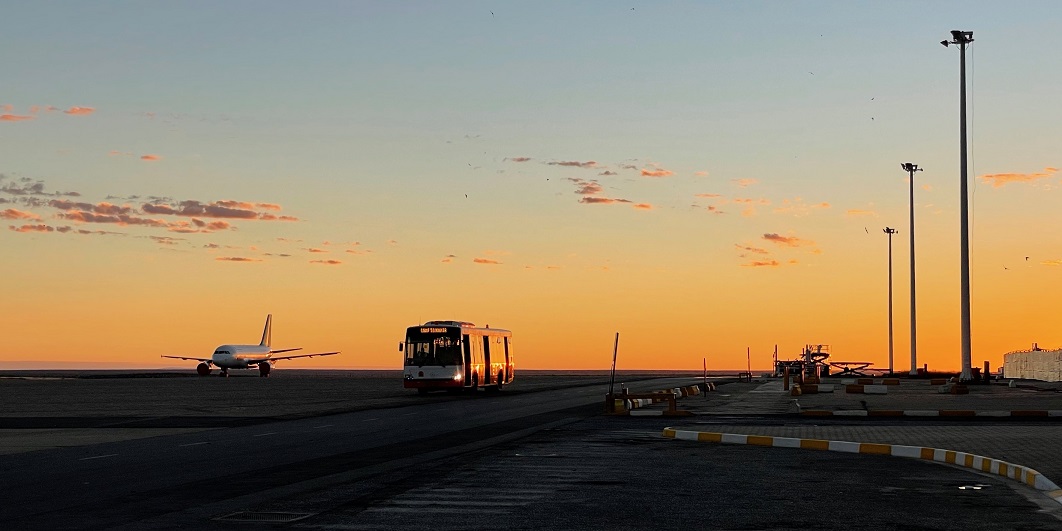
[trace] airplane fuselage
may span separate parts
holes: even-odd
[[[272,354],[270,347],[261,345],[222,345],[215,350],[211,357],[211,363],[219,368],[228,369],[245,369],[252,365],[265,360],[269,360]]]

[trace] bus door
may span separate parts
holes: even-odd
[[[505,368],[504,383],[508,383],[512,378],[512,365],[510,357],[508,336],[503,338],[504,346],[505,364]]]
[[[491,384],[494,379],[493,368],[491,364],[490,349],[490,336],[483,336],[483,351],[485,371],[484,380],[484,384]]]
[[[464,385],[466,386],[470,384],[472,373],[472,368],[471,343],[469,334],[464,334],[463,337],[464,374]]]

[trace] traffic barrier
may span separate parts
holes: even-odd
[[[884,385],[892,386],[896,386],[900,385],[900,380],[897,378],[884,378],[886,379],[882,379],[881,384]]]
[[[814,439],[809,439],[680,430],[668,427],[664,429],[662,435],[672,439],[729,444],[741,444],[772,447],[795,448],[841,452],[897,456],[946,463],[994,474],[1020,482],[1042,491],[1062,505],[1062,489],[1051,480],[1034,469],[1004,461],[968,453],[927,447]]]
[[[856,380],[856,384],[861,385],[872,385],[875,383],[874,382],[873,378],[859,378]]]

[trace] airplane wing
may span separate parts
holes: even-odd
[[[184,360],[191,360],[209,363],[212,363],[212,359],[204,358],[187,357],[173,356],[164,355],[160,357],[169,358]]]
[[[287,352],[301,350],[301,347],[297,348],[281,349],[275,350],[271,350],[270,353],[273,354]]]
[[[310,354],[304,354],[288,356],[274,357],[270,357],[268,361],[274,361],[279,360],[299,358],[319,356],[326,356],[339,354],[341,352],[337,351],[335,352],[318,353]]]

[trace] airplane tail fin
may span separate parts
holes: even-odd
[[[266,320],[260,345],[262,346],[271,347],[271,314],[268,314]]]

